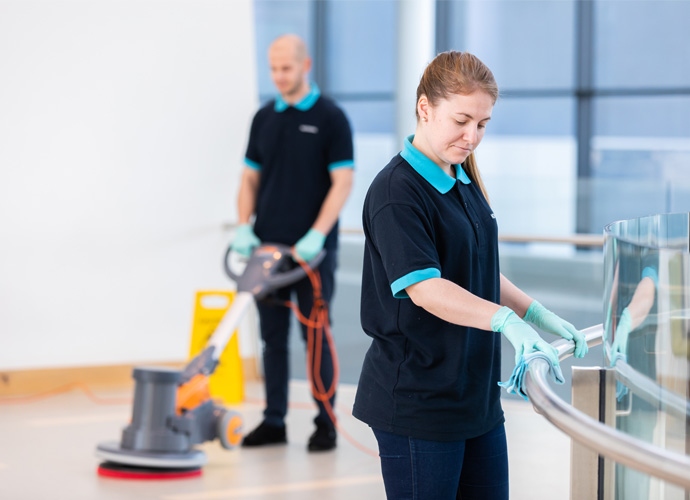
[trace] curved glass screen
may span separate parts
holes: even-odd
[[[604,266],[604,351],[608,365],[615,367],[616,386],[611,388],[607,400],[615,409],[615,425],[617,429],[657,446],[683,454],[690,455],[690,345],[689,341],[690,313],[690,213],[651,216],[615,222],[605,227]],[[611,498],[621,499],[638,498],[669,498],[675,487],[625,467],[616,466]]]

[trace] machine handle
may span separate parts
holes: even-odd
[[[272,290],[278,289],[296,282],[303,278],[307,274],[301,265],[296,267],[288,271],[268,274],[262,277],[263,285],[260,292],[256,294],[256,290],[252,288],[252,293],[258,298]],[[240,272],[235,271],[230,263],[232,255],[232,247],[228,246],[223,263],[226,274],[234,281],[239,284],[244,271]],[[272,247],[281,255],[277,258],[290,258],[292,255],[292,250],[289,246],[282,244],[265,243],[255,249],[249,259],[250,262],[258,250]],[[323,249],[307,264],[312,270],[319,266],[325,257],[327,251]]]
[[[229,245],[224,257],[223,263],[225,272],[233,281],[238,282],[240,275],[234,272],[229,262],[230,257],[232,252],[232,245]]]
[[[267,278],[266,282],[269,289],[278,289],[296,282],[303,278],[306,274],[302,266],[299,266],[286,272],[275,274]],[[307,265],[309,268],[314,269],[322,262],[325,257],[326,251],[322,249]],[[290,248],[286,247],[290,253],[292,256]]]

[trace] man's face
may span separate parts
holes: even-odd
[[[289,44],[278,43],[273,45],[269,51],[269,63],[272,81],[281,95],[288,96],[298,93],[304,81],[305,74],[308,70],[308,58],[301,59],[297,56],[295,48]]]

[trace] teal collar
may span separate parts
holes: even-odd
[[[300,111],[307,111],[314,105],[320,96],[320,91],[318,87],[315,83],[311,83],[309,92],[299,103],[290,106],[279,93],[275,100],[274,110],[277,112],[282,112],[291,106]]]
[[[437,165],[411,144],[415,135],[409,135],[404,142],[404,147],[400,154],[414,169],[418,173],[438,191],[442,194],[444,194],[451,190],[455,185],[457,180],[464,184],[469,184],[472,182],[463,169],[461,165],[454,165],[456,173],[456,178],[455,180],[449,176]]]

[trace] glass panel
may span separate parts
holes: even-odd
[[[255,32],[259,93],[262,98],[272,97],[276,92],[270,77],[270,72],[267,59],[268,48],[273,40],[282,34],[293,33],[302,37],[306,42],[313,57],[313,34],[314,15],[313,0],[254,0]]]
[[[607,227],[605,248],[604,351],[607,364],[614,367],[617,379],[615,396],[611,397],[616,406],[616,428],[639,439],[683,455],[688,455],[690,442],[688,432],[690,417],[689,385],[690,377],[690,346],[688,332],[690,325],[690,292],[689,213],[650,216],[617,222]],[[661,490],[667,494],[678,489],[630,469],[617,465],[615,477],[615,499],[656,498]]]
[[[381,92],[393,94],[395,85],[397,50],[397,2],[393,0],[351,0],[349,1],[328,1],[326,10],[327,24],[326,36],[327,54],[325,58],[326,68],[326,79],[329,92],[336,93]]]
[[[675,1],[639,0],[637,1],[595,1],[594,6],[594,77],[596,86],[611,87],[632,87],[647,86],[670,87],[690,87],[690,31],[687,27],[690,16],[690,2]]]
[[[446,22],[449,35],[449,47],[442,47],[442,51],[449,49],[472,52],[491,68],[501,88],[512,89],[572,88],[574,84],[574,2],[566,0],[521,1],[513,0],[486,1],[482,0],[452,1],[449,5],[449,18]]]

